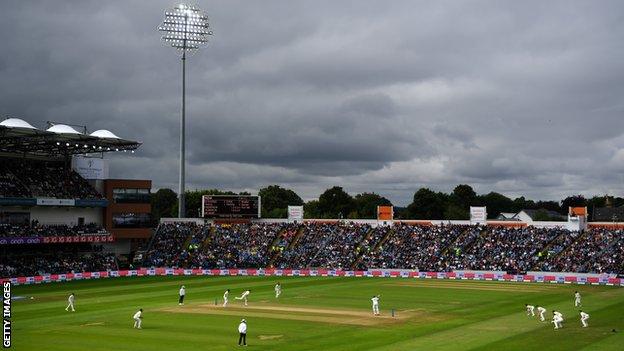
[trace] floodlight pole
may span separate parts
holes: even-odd
[[[186,77],[186,54],[199,48],[208,41],[208,37],[212,34],[208,22],[208,18],[197,7],[181,4],[165,12],[165,18],[158,30],[163,33],[162,40],[177,49],[182,51],[182,105],[180,123],[180,155],[178,207],[178,218],[184,218],[186,214],[185,207],[185,119]]]
[[[182,64],[182,107],[180,133],[180,158],[179,181],[179,197],[178,218],[185,218],[185,89],[185,85],[186,81],[185,76],[186,48],[186,32],[183,47],[183,52],[181,60]],[[187,25],[188,19],[188,15],[185,15],[185,26]]]

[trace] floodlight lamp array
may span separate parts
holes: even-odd
[[[202,45],[208,42],[209,36],[213,34],[209,27],[208,17],[203,14],[198,7],[181,4],[171,10],[165,11],[165,19],[158,29],[159,31],[163,32],[162,39],[165,43],[175,48],[184,52],[191,51],[199,49]]]

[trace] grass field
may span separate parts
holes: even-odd
[[[228,350],[237,349],[237,327],[242,316],[248,320],[248,348],[256,350],[595,350],[624,350],[624,289],[616,287],[475,281],[429,280],[392,278],[304,277],[133,277],[13,287],[13,296],[35,297],[13,302],[13,350]],[[551,323],[540,323],[536,317],[526,317],[524,303],[546,306],[549,321],[554,307],[563,312],[566,319],[563,329],[555,331]],[[590,328],[581,328],[577,310],[573,305],[573,290],[579,290],[583,296],[584,310],[590,314]],[[369,299],[375,294],[381,294],[381,317],[372,317]],[[132,315],[140,307],[144,308],[143,330],[132,329]],[[246,308],[232,298],[246,288],[251,288],[250,305]],[[227,287],[231,289],[231,306],[226,309],[214,305]],[[76,313],[65,312],[67,294],[76,293]],[[177,290],[183,283],[187,289],[186,306],[177,306]],[[279,300],[274,299],[273,286],[278,280],[283,284],[283,293]],[[390,314],[392,308],[396,311],[394,319]]]

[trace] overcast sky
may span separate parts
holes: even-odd
[[[372,190],[404,206],[421,186],[449,192],[458,183],[471,184],[479,194],[495,190],[510,196],[524,195],[534,199],[558,199],[575,193],[624,195],[624,1],[288,1],[222,1],[197,1],[210,18],[214,34],[209,44],[187,60],[187,187],[256,191],[272,183],[295,189],[305,200],[316,198],[326,188],[339,184],[352,194]],[[177,191],[181,76],[180,56],[161,42],[157,28],[163,18],[163,11],[177,4],[169,1],[14,1],[3,1],[0,13],[0,117],[19,117],[42,129],[48,120],[87,125],[90,130],[109,129],[121,137],[144,142],[137,154],[111,155],[111,177],[152,179],[155,188],[169,187]]]

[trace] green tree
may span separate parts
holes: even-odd
[[[476,193],[470,185],[462,184],[456,186],[451,196],[451,202],[463,209],[468,210],[471,205],[475,205],[475,202],[477,195]]]
[[[449,196],[446,194],[439,192],[437,193],[427,188],[421,188],[414,194],[413,201],[407,208],[407,213],[410,218],[415,219],[444,219],[444,211],[446,210]]]
[[[531,218],[535,221],[563,221],[567,220],[562,217],[555,216],[551,216],[545,209],[539,209]]]
[[[304,204],[304,218],[309,219],[322,218],[318,200],[311,200]]]
[[[407,219],[411,218],[408,212],[407,207],[394,206],[393,208],[394,216],[395,219]]]
[[[355,210],[355,206],[354,199],[349,194],[344,191],[342,187],[335,186],[326,190],[319,198],[319,208],[323,218],[346,218],[351,212]]]
[[[523,196],[517,198],[513,200],[513,211],[511,212],[518,212],[524,209],[536,209],[536,205],[534,201],[532,200],[528,200]]]
[[[605,196],[593,196],[593,197],[587,200],[587,201],[589,220],[592,221],[594,220],[593,215],[594,214],[596,209],[599,208],[608,206],[607,205],[607,197]]]
[[[575,195],[567,197],[566,198],[562,200],[560,213],[568,213],[569,207],[582,207],[587,206],[587,201],[584,196],[579,194],[580,195]]]
[[[360,218],[375,219],[377,215],[377,206],[390,206],[392,205],[391,201],[384,197],[374,193],[362,193],[356,195],[354,199],[355,209],[356,213],[354,218]]]
[[[270,211],[266,212],[263,209],[262,216],[264,218],[287,218],[288,214],[287,208],[275,208]]]
[[[163,188],[152,194],[150,199],[151,205],[151,211],[152,219],[157,222],[162,218],[172,217],[177,216],[177,200],[178,202],[177,194],[172,190],[167,188]],[[176,211],[174,213],[174,207]]]
[[[551,211],[559,212],[561,211],[561,207],[558,201],[536,201],[534,209],[545,209]],[[566,212],[567,214],[567,209]]]
[[[514,202],[509,198],[502,194],[495,192],[490,192],[489,194],[483,195],[478,196],[477,201],[480,204],[487,207],[488,217],[491,218],[495,218],[502,212],[513,212],[514,206]]]
[[[444,212],[443,219],[452,220],[466,220],[470,219],[470,216],[469,209],[464,208],[452,203],[450,203],[447,207]]]
[[[300,206],[304,204],[303,200],[292,190],[283,188],[277,185],[270,185],[270,186],[260,189],[259,194],[261,198],[262,216],[268,218],[287,218],[287,206]]]

